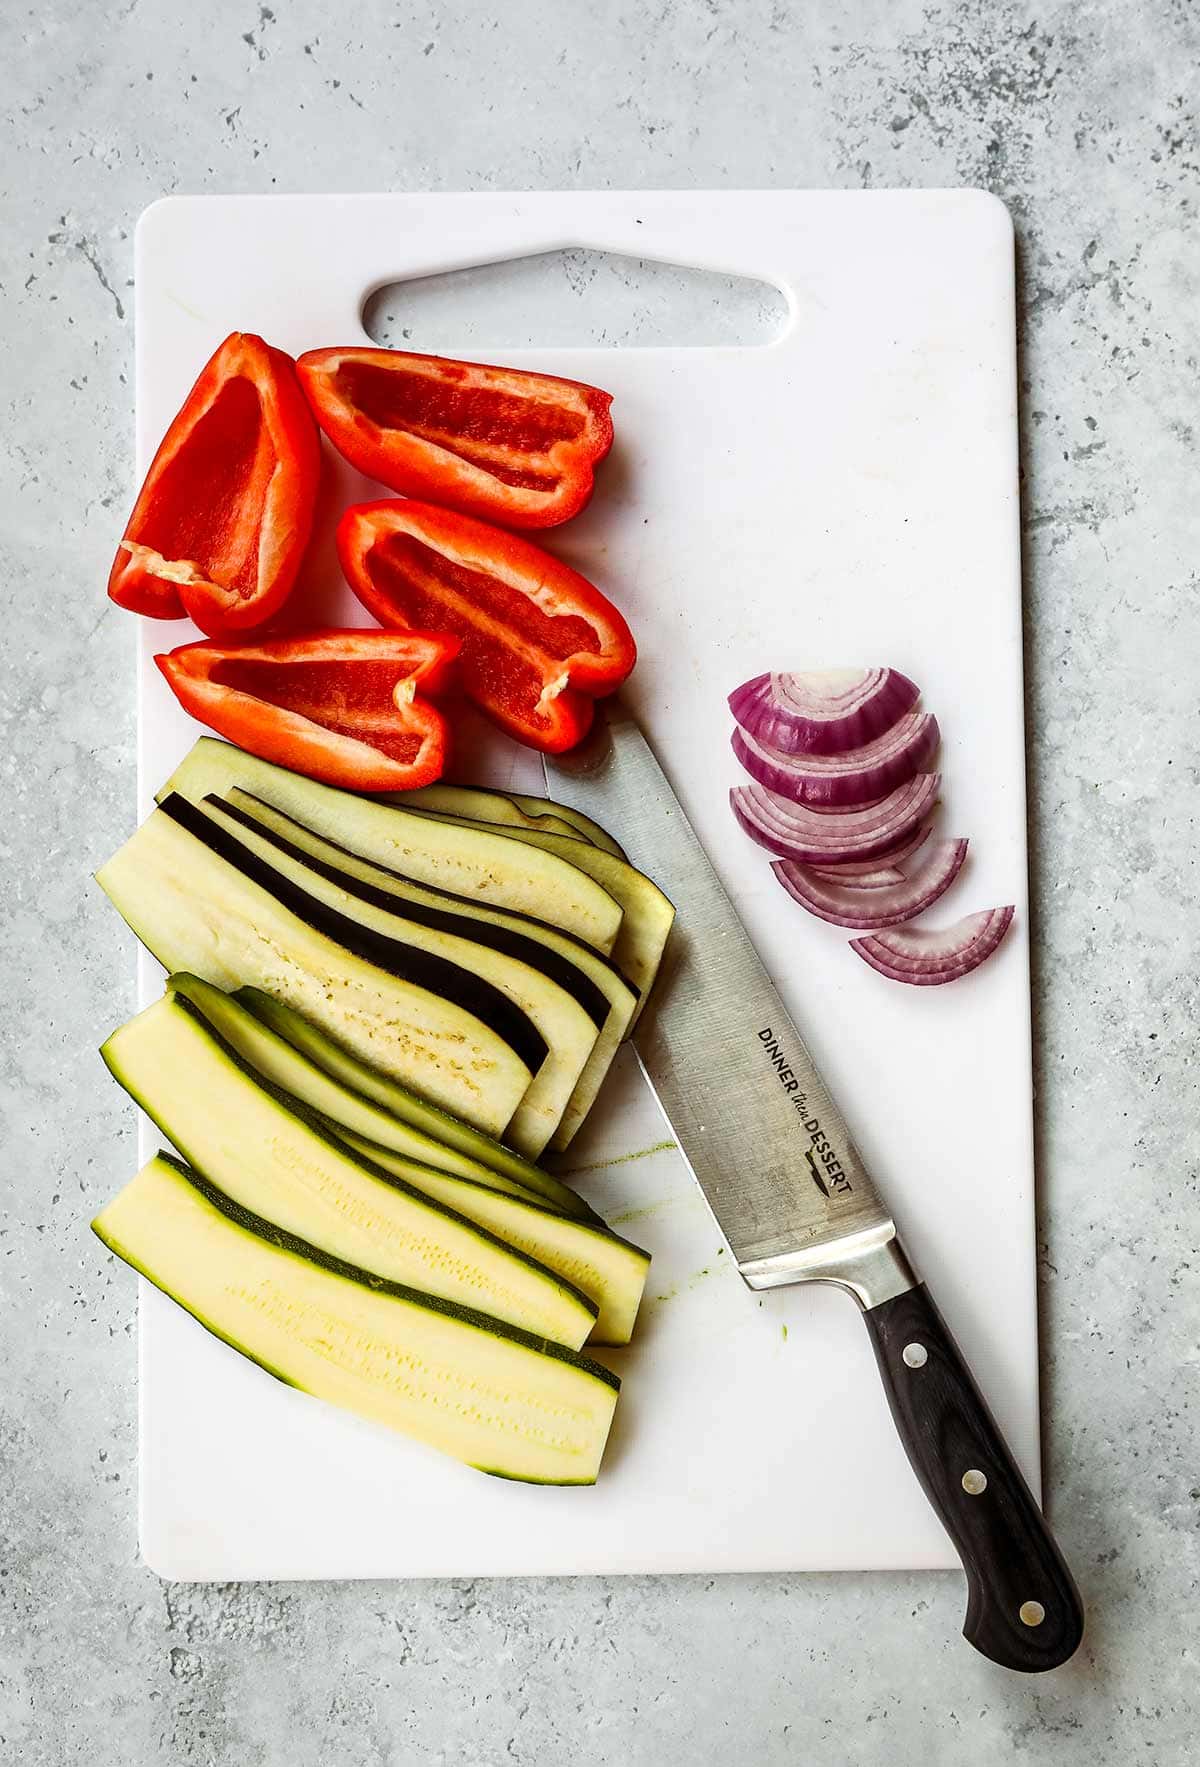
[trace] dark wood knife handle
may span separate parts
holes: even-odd
[[[969,1586],[963,1635],[981,1654],[1010,1669],[1026,1672],[1048,1671],[1068,1661],[1083,1636],[1083,1610],[1072,1576],[953,1339],[923,1283],[864,1312],[896,1426],[913,1469],[960,1556]]]

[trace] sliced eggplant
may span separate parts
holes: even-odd
[[[353,851],[413,879],[473,900],[548,919],[605,954],[611,954],[620,924],[621,908],[602,886],[552,852],[528,850],[521,856],[513,845],[501,845],[489,829],[467,822],[452,836],[440,837],[417,812],[331,788],[245,753],[229,743],[202,736],[158,794],[160,803],[173,793],[199,803],[208,794],[223,796],[237,786]]]
[[[502,792],[484,787],[456,785],[438,782],[409,792],[386,794],[387,801],[405,807],[437,811],[500,827],[522,827],[581,839],[623,858],[623,851],[606,831],[581,813],[550,800],[513,792]]]
[[[226,989],[248,984],[263,988],[312,1019],[361,1059],[491,1135],[504,1131],[545,1055],[537,1030],[500,991],[445,960],[397,943],[390,951],[380,939],[368,946],[356,925],[247,856],[233,863],[204,838],[207,828],[195,807],[176,799],[173,813],[156,810],[98,874],[97,880],[129,925],[167,971],[187,970]],[[200,834],[185,826],[184,817],[201,823]]]
[[[559,820],[564,822],[589,843],[622,859],[628,858],[625,851],[607,830],[579,810],[550,799],[542,799],[522,793],[510,793],[510,797],[517,806],[529,815],[536,817],[539,813],[539,807],[543,805]]]
[[[506,1130],[506,1138],[518,1152],[535,1159],[554,1134],[595,1045],[606,1014],[606,1002],[590,982],[563,963],[561,980],[546,973],[545,950],[525,936],[404,900],[346,875],[254,822],[219,798],[207,798],[201,805],[187,805],[188,815],[208,824],[208,832],[197,831],[231,862],[243,864],[245,855],[358,927],[366,956],[374,955],[376,938],[385,942],[375,961],[388,961],[393,944],[424,953],[475,975],[514,1004],[538,1031],[546,1052]]]
[[[498,826],[530,827],[579,839],[585,838],[570,823],[556,813],[556,807],[547,802],[534,812],[525,810],[512,795],[480,787],[453,785],[439,781],[428,787],[417,788],[410,792],[396,792],[385,794],[388,802],[406,808],[429,809],[462,816],[474,822]]]
[[[362,893],[363,899],[413,918],[428,916],[427,922],[498,947],[542,970],[585,1004],[598,1028],[596,1040],[550,1144],[557,1151],[568,1145],[587,1114],[636,1011],[637,993],[611,962],[580,941],[541,921],[472,903],[419,884],[353,854],[237,788],[223,801],[230,813],[288,850],[300,855],[347,891]]]
[[[623,918],[611,955],[615,963],[639,991],[639,1006],[633,1017],[635,1024],[658,970],[675,915],[673,904],[651,880],[627,862],[587,843],[526,828],[511,826],[491,830],[499,837],[561,857],[599,883],[622,906]],[[468,827],[467,818],[430,810],[416,812],[449,826]]]

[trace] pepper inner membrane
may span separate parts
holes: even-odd
[[[421,718],[420,709],[397,708],[393,696],[398,681],[407,678],[408,671],[391,663],[356,662],[344,664],[285,662],[231,656],[216,663],[209,675],[214,684],[246,693],[271,705],[292,712],[339,735],[362,741],[402,764],[415,760],[426,737],[423,730],[404,727]]]
[[[209,408],[198,419],[182,445],[157,478],[147,511],[130,537],[171,561],[192,561],[206,577],[247,595],[257,589],[259,532],[270,476],[260,456],[268,444],[258,391],[253,381],[239,375],[223,385]]]
[[[582,435],[589,421],[586,411],[488,386],[351,360],[342,363],[335,376],[336,392],[380,429],[405,431],[460,455],[506,484],[520,488],[553,489],[561,475],[538,465],[528,456],[546,455],[555,443],[574,441]]]

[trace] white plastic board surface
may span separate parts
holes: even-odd
[[[1012,233],[1004,208],[979,191],[471,195],[168,199],[142,217],[137,243],[137,412],[141,469],[206,357],[231,329],[255,330],[288,351],[362,340],[361,302],[381,282],[577,245],[766,278],[783,290],[792,314],[784,336],[766,348],[506,350],[504,357],[612,390],[618,443],[587,513],[544,540],[614,595],[638,635],[641,658],[628,695],[837,1097],[1036,1491],[1039,1465]],[[626,1383],[601,1481],[594,1489],[538,1489],[492,1480],[275,1383],[145,1286],[141,1306],[141,1548],[152,1568],[178,1579],[444,1576],[948,1566],[956,1562],[895,1441],[865,1332],[850,1300],[819,1287],[752,1296],[740,1279],[627,1051],[570,1160],[589,1196],[655,1259],[635,1348],[612,1356]],[[998,956],[972,978],[943,989],[888,984],[786,898],[729,813],[728,689],[764,668],[892,663],[919,680],[944,729],[942,832],[971,835],[971,860],[940,917],[1014,900],[1017,924]],[[150,660],[191,629],[139,622],[141,810],[199,731],[176,706]],[[306,590],[323,622],[364,623],[324,543],[306,568]],[[534,758],[496,737],[481,754],[480,777],[540,789]],[[325,535],[339,506],[378,491],[330,455],[322,497]],[[162,976],[142,957],[142,1000],[156,997]]]

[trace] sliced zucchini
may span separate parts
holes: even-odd
[[[339,1134],[347,1129],[396,1154],[461,1178],[540,1202],[547,1208],[594,1219],[586,1202],[563,1183],[492,1142],[492,1157],[510,1170],[503,1172],[447,1144],[442,1138],[448,1130],[486,1144],[487,1138],[389,1081],[389,1096],[401,1103],[405,1118],[371,1100],[323,1069],[252,1011],[248,1001],[256,992],[247,988],[237,998],[188,973],[171,975],[167,990],[183,995],[238,1056],[266,1080],[279,1087],[335,1125]],[[521,1180],[510,1175],[512,1170],[521,1170]]]
[[[323,1253],[240,1207],[200,1175],[163,1153],[151,1160],[94,1221],[93,1230],[111,1250],[220,1338],[282,1382],[437,1448],[461,1461],[501,1477],[543,1484],[591,1484],[597,1476],[618,1393],[618,1377],[591,1360],[479,1314],[390,1283]]]
[[[622,905],[623,917],[611,958],[639,991],[639,1005],[633,1017],[635,1023],[656,976],[676,912],[666,895],[647,877],[626,861],[589,844],[526,828],[511,826],[492,829],[497,836],[562,857],[595,880]],[[467,818],[429,810],[415,812],[448,825],[467,827]]]
[[[376,937],[388,948],[376,961],[384,962],[393,943],[429,955],[478,978],[512,1002],[538,1031],[546,1052],[506,1130],[507,1139],[520,1152],[535,1159],[558,1128],[606,1019],[606,1000],[586,978],[524,935],[393,896],[312,856],[216,797],[187,809],[207,825],[206,833],[195,823],[196,832],[224,856],[241,865],[246,854],[357,926],[365,940],[364,955],[371,956]]]
[[[532,1080],[532,1065],[514,1044],[514,1036],[540,1066],[540,1037],[509,1000],[492,988],[471,992],[472,977],[441,960],[397,945],[388,970],[368,958],[355,926],[262,867],[252,876],[249,866],[232,864],[165,810],[156,811],[97,874],[97,880],[132,929],[167,971],[188,970],[222,987],[261,986],[312,1018],[367,1062],[490,1134],[503,1131]],[[445,998],[449,980],[478,1010]],[[177,799],[176,811],[198,817],[191,806]],[[485,1023],[479,1011],[488,1011],[494,1023]]]
[[[328,787],[252,756],[223,741],[202,736],[157,796],[160,802],[174,792],[197,803],[210,794],[222,796],[239,786],[357,853],[413,878],[468,898],[548,919],[607,955],[612,951],[621,920],[621,908],[595,879],[582,875],[553,852],[528,852],[519,859],[513,849],[499,844],[488,829],[468,823],[453,836],[438,836],[416,812]]]
[[[388,794],[388,801],[418,809],[425,808],[500,826],[524,826],[552,833],[572,834],[621,858],[626,858],[624,851],[607,831],[580,811],[552,800],[517,792],[503,792],[483,787],[451,785],[439,782],[404,794]]]
[[[409,917],[431,912],[436,918],[430,922],[487,943],[489,938],[549,975],[586,1004],[598,1027],[598,1035],[550,1144],[557,1151],[567,1146],[587,1114],[634,1015],[638,996],[609,960],[570,935],[531,918],[475,904],[419,884],[352,854],[238,788],[223,800],[230,814],[247,821],[287,850],[296,852],[352,893],[361,886],[368,901],[395,908]]]
[[[568,1218],[529,1199],[522,1199],[419,1165],[346,1129],[338,1131],[354,1151],[457,1211],[557,1273],[599,1306],[589,1341],[601,1345],[619,1346],[629,1344],[650,1264],[650,1256],[601,1225]]]
[[[573,1285],[416,1187],[362,1157],[333,1134],[313,1113],[246,1065],[180,993],[168,994],[108,1037],[101,1053],[112,1074],[191,1164],[237,1204],[329,1254],[385,1278],[493,1316],[576,1349],[585,1341],[597,1317],[595,1305]]]
[[[236,1000],[329,1075],[400,1120],[421,1129],[451,1152],[465,1156],[574,1213],[587,1206],[559,1181],[488,1134],[452,1114],[429,1105],[391,1077],[360,1058],[317,1025],[277,997],[250,985],[236,990]],[[455,1169],[424,1154],[425,1162],[447,1170]]]

